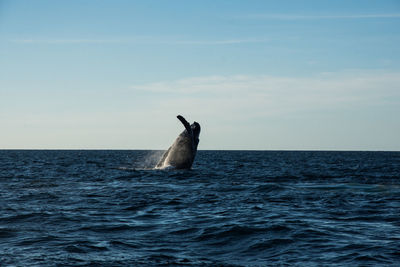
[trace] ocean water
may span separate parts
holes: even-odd
[[[0,155],[0,266],[255,266],[400,266],[400,152],[337,152],[265,151],[199,151],[192,170],[152,170],[162,151],[15,151],[1,150]]]

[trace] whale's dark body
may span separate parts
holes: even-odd
[[[199,141],[200,128],[200,124],[196,122],[190,125],[181,115],[176,116],[182,123],[185,127],[185,130],[179,135],[171,146],[163,155],[159,162],[157,163],[156,168],[165,168],[170,166],[179,169],[190,169],[193,163],[196,154]]]

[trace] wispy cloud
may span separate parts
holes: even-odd
[[[210,40],[178,40],[164,41],[165,44],[189,45],[228,45],[239,44],[260,43],[265,43],[269,41],[268,39],[258,38],[252,38],[242,39],[239,38],[235,39],[230,39]]]
[[[8,41],[15,43],[28,44],[97,44],[116,43],[120,43],[124,42],[122,40],[106,39],[73,39],[75,38],[67,39],[63,39],[51,38],[43,39],[27,38],[24,38],[20,39],[12,39]]]
[[[400,104],[400,72],[390,73],[382,71],[349,71],[338,73],[325,73],[309,77],[285,77],[265,75],[244,75],[193,77],[172,81],[164,81],[132,86],[132,93],[137,98],[145,97],[147,105],[141,114],[150,122],[157,118],[157,129],[163,129],[167,132],[175,132],[179,122],[171,126],[172,118],[178,114],[187,115],[203,124],[205,133],[202,138],[202,146],[214,142],[215,146],[238,148],[237,144],[244,143],[255,148],[269,143],[271,147],[300,148],[324,147],[348,149],[360,145],[359,132],[364,130],[372,141],[374,125],[379,124],[388,131],[395,131],[395,126],[388,119]],[[349,135],[346,140],[354,140],[345,144],[342,135]],[[376,114],[372,120],[371,114]]]
[[[34,145],[38,147],[132,148],[157,149],[166,148],[184,128],[175,118],[176,114],[181,114],[191,121],[195,120],[202,124],[201,149],[377,149],[398,150],[400,146],[398,139],[399,125],[396,116],[400,106],[400,73],[379,71],[348,71],[339,73],[326,73],[305,77],[288,77],[265,75],[243,75],[190,77],[176,80],[133,85],[131,89],[122,93],[114,90],[111,98],[107,96],[96,96],[70,92],[65,92],[65,97],[46,101],[47,93],[33,91],[25,97],[35,108],[27,108],[30,112],[19,111],[10,113],[2,119],[3,131],[0,132],[3,147],[25,147]],[[57,101],[62,105],[73,102],[81,98],[82,109],[72,109],[67,105],[69,111],[59,111],[48,104]],[[0,102],[12,102],[9,95],[4,95]],[[39,112],[34,110],[40,101],[45,108]],[[94,107],[86,108],[89,102],[95,103]],[[24,134],[29,128],[29,135]]]
[[[168,81],[131,86],[135,92],[147,92],[153,94],[156,104],[163,110],[172,110],[175,106],[193,113],[193,109],[205,116],[214,116],[220,112],[231,115],[236,118],[244,116],[261,117],[288,114],[299,114],[306,111],[313,111],[347,109],[380,105],[384,105],[389,101],[400,101],[400,95],[398,85],[400,81],[400,73],[360,72],[354,71],[345,73],[327,73],[312,77],[302,77],[298,78],[270,76],[265,75],[255,76],[246,75],[195,77],[172,81]],[[157,99],[157,94],[160,94],[159,103]]]
[[[263,38],[238,38],[216,39],[203,39],[205,40],[197,39],[190,39],[167,37],[138,37],[136,38],[106,39],[92,39],[70,38],[28,38],[10,39],[9,41],[13,43],[25,44],[29,44],[68,45],[91,44],[150,44],[173,45],[198,45],[202,46],[225,45],[245,44],[254,43],[265,43],[270,40]]]
[[[346,19],[381,19],[400,18],[400,13],[394,13],[390,14],[354,14],[332,15],[308,15],[286,14],[256,14],[240,15],[235,18],[248,19],[272,20],[323,20]]]

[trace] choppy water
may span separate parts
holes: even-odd
[[[147,266],[151,265],[194,266],[250,266],[283,265],[324,266],[330,265],[349,266],[400,266],[400,152],[359,152],[199,151],[193,169],[188,171],[148,170],[161,154],[154,151],[3,151],[0,156],[0,266],[11,266]]]

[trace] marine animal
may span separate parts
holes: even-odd
[[[178,136],[174,142],[169,148],[163,155],[157,164],[155,168],[159,169],[163,169],[168,167],[172,167],[176,169],[190,169],[192,165],[196,155],[197,149],[199,143],[200,125],[198,122],[194,122],[194,123],[190,125],[183,116],[179,115],[176,117],[181,121],[185,128],[185,130]]]

